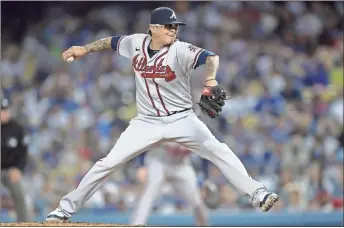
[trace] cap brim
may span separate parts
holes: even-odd
[[[167,24],[177,24],[182,26],[187,25],[185,23],[177,21],[173,21],[175,22],[171,22]]]

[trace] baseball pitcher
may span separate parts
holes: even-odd
[[[168,182],[172,185],[173,189],[180,193],[188,202],[192,208],[197,226],[208,226],[208,221],[206,208],[201,198],[200,192],[197,185],[197,177],[189,159],[190,150],[176,143],[167,143],[160,147],[156,148],[149,152],[145,159],[147,164],[148,174],[147,182],[143,193],[131,218],[130,224],[135,225],[145,225],[152,209],[154,201],[159,192],[161,186],[166,182]]]
[[[84,46],[74,46],[65,51],[62,55],[63,60],[70,62],[93,52],[97,52],[108,49],[116,50],[118,54],[127,58],[131,61],[135,76],[136,88],[137,116],[132,119],[129,124],[107,156],[99,160],[95,164],[84,177],[76,189],[63,197],[55,210],[48,214],[46,221],[61,222],[70,219],[100,187],[111,173],[118,167],[152,147],[164,141],[179,143],[213,163],[236,188],[249,196],[249,200],[255,207],[259,207],[263,211],[268,211],[279,198],[275,193],[267,191],[264,185],[252,179],[241,162],[228,146],[218,141],[203,122],[199,119],[192,109],[192,103],[190,89],[190,77],[193,69],[204,64],[206,77],[205,84],[200,100],[198,104],[203,112],[211,118],[217,117],[224,104],[224,100],[228,99],[228,95],[216,81],[216,75],[219,63],[219,56],[212,52],[176,39],[179,26],[186,25],[178,21],[176,15],[172,9],[165,7],[161,7],[152,11],[150,21],[148,34],[134,34],[126,36],[117,36],[105,38]]]

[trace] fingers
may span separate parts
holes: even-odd
[[[63,52],[61,57],[63,57],[61,58],[65,61],[70,57],[72,56],[70,51],[68,50],[64,52]]]
[[[68,61],[66,60],[70,58],[71,57],[75,57],[73,55],[72,48],[70,48],[61,54],[63,55],[61,56],[64,61]]]

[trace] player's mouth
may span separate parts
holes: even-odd
[[[167,36],[172,37],[170,38],[175,38],[176,34],[167,34]]]

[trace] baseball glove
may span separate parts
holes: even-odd
[[[206,115],[212,118],[216,118],[222,110],[222,108],[225,104],[224,100],[226,100],[230,98],[229,94],[222,87],[218,85],[214,86],[210,86],[212,87],[204,86],[200,100],[201,101],[197,104],[199,105],[202,112]]]

